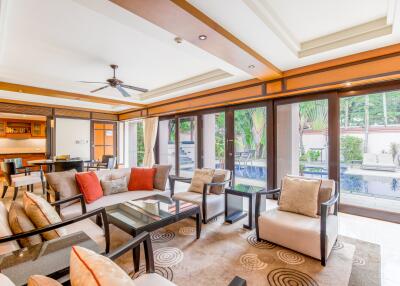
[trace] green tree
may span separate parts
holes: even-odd
[[[360,138],[353,136],[342,136],[341,139],[341,144],[342,154],[343,158],[346,163],[355,160],[362,160],[363,158],[362,150],[363,140]]]

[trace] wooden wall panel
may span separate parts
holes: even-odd
[[[250,101],[258,98],[262,98],[264,94],[262,85],[258,85],[249,87],[210,95],[177,102],[172,102],[168,104],[148,108],[148,115],[150,116],[169,113],[175,113],[182,112],[195,109],[200,109],[214,107],[220,105],[234,104],[239,101],[241,102]]]
[[[360,63],[331,69],[287,78],[286,81],[286,87],[287,91],[291,90],[309,88],[317,86],[332,84],[342,82],[351,81],[364,78],[377,77],[385,74],[400,73],[400,55],[397,55],[385,58],[381,58]]]
[[[26,105],[13,104],[11,103],[0,102],[0,112],[12,113],[25,114],[37,115],[50,116],[52,113],[52,109],[47,107],[41,107]]]
[[[103,120],[113,121],[117,121],[118,119],[118,115],[116,114],[100,113],[92,112],[92,119]]]
[[[278,93],[283,91],[283,84],[281,80],[276,81],[268,82],[266,85],[266,93],[269,94]]]
[[[71,117],[78,118],[90,119],[91,117],[91,116],[90,112],[77,110],[67,109],[57,109],[56,107],[55,112],[55,116]]]

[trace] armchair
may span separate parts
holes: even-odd
[[[62,227],[66,228],[68,234],[83,231],[92,239],[97,243],[101,251],[109,254],[110,244],[110,239],[109,226],[106,213],[105,208],[101,208],[88,212],[87,213],[84,200],[82,194],[79,194],[70,198],[50,203],[51,205],[56,207],[61,204],[75,200],[80,200],[82,208],[82,215],[57,223],[49,225],[48,226],[17,234],[6,236],[0,238],[0,244],[18,240],[24,238],[39,234]],[[104,230],[89,218],[96,216],[98,223],[100,220]]]
[[[172,175],[169,176],[169,180],[171,195],[171,197],[180,200],[186,201],[197,204],[201,207],[202,220],[204,224],[221,214],[225,211],[225,200],[223,192],[219,193],[221,194],[211,193],[207,194],[208,188],[215,187],[220,187],[225,188],[226,185],[231,186],[232,180],[230,171],[224,170],[227,174],[224,181],[204,184],[203,191],[202,193],[192,192],[191,191],[181,192],[175,194],[175,182],[180,182],[191,183],[192,178],[185,178]]]
[[[330,253],[337,239],[338,233],[338,213],[339,193],[333,180],[322,179],[321,188],[331,188],[334,193],[330,199],[320,204],[319,216],[315,218],[295,213],[280,210],[277,208],[260,213],[260,202],[266,195],[275,194],[280,195],[282,189],[266,190],[258,192],[256,196],[255,220],[256,226],[256,235],[258,241],[264,240],[278,244],[320,260],[322,265],[325,266]]]

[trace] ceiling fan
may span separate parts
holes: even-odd
[[[93,84],[93,83],[97,84],[98,83],[102,84],[106,84],[105,86],[92,90],[91,93],[94,93],[109,87],[116,88],[124,97],[128,97],[132,96],[124,89],[129,89],[138,91],[142,92],[146,92],[149,90],[147,89],[138,87],[130,85],[123,84],[123,81],[120,80],[116,78],[115,74],[118,67],[118,65],[112,64],[110,66],[113,70],[113,77],[109,79],[106,80],[106,82],[97,82],[81,81],[79,82],[85,83],[89,83]]]

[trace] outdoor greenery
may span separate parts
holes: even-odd
[[[215,115],[215,129],[216,127],[215,134],[215,155],[217,160],[224,160],[225,158],[225,114],[226,113],[222,112]]]
[[[341,139],[341,153],[345,162],[347,163],[356,160],[361,160],[363,159],[363,155],[362,150],[363,140],[360,138],[353,136],[342,136]]]
[[[137,163],[138,166],[142,166],[143,165],[144,155],[144,135],[143,122],[137,122]]]
[[[317,150],[308,150],[306,154],[307,156],[310,160],[310,161],[314,162],[318,160],[321,154],[321,152]]]

